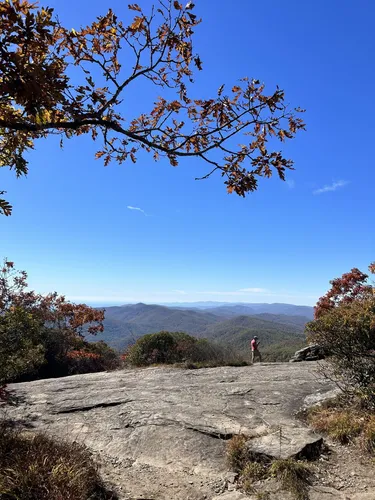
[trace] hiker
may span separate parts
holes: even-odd
[[[254,336],[251,342],[252,359],[252,363],[254,363],[255,359],[255,357],[258,357],[260,363],[262,360],[261,354],[258,348],[260,343],[257,336]]]

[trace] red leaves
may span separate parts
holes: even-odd
[[[175,0],[173,6],[174,4],[174,8],[177,10],[182,10],[183,7],[182,6],[177,0]]]
[[[12,309],[12,308],[19,307],[27,311],[36,318],[52,327],[59,327],[63,324],[68,334],[77,335],[81,335],[84,327],[87,327],[87,331],[92,334],[103,331],[104,312],[100,310],[92,308],[84,304],[74,304],[66,301],[64,296],[60,296],[56,293],[51,293],[47,295],[38,294],[33,291],[27,291],[27,273],[14,270],[14,263],[10,261],[4,261],[3,269],[0,275],[0,314]]]
[[[373,287],[367,284],[368,275],[361,272],[358,268],[354,268],[348,273],[344,273],[341,278],[337,278],[331,281],[331,288],[324,296],[320,298],[315,307],[315,318],[319,318],[324,314],[334,308],[343,303],[349,303],[367,297],[373,293]],[[372,264],[369,268],[371,272]]]

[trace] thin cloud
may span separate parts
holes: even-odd
[[[294,189],[295,187],[295,181],[293,180],[286,180],[286,182],[287,186],[291,189]]]
[[[138,207],[128,206],[127,205],[127,209],[135,211],[138,211],[142,213],[146,216],[148,216],[148,214],[142,209]]]
[[[345,186],[345,185],[349,184],[349,181],[342,180],[338,180],[340,181],[334,182],[330,185],[326,185],[323,187],[313,191],[313,193],[314,195],[321,194],[328,192],[336,191],[338,189]]]
[[[180,290],[176,289],[177,290],[172,290],[172,292],[182,295],[186,295],[186,292],[184,290]]]
[[[240,289],[239,292],[256,293],[265,293],[269,290],[262,288],[252,287],[254,288],[248,288]]]

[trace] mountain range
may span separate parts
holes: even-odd
[[[293,340],[300,340],[304,338],[304,326],[312,317],[313,307],[284,304],[219,304],[213,307],[211,302],[207,307],[191,303],[189,307],[179,306],[151,305],[139,303],[120,306],[113,306],[105,309],[104,332],[91,340],[102,340],[118,350],[122,350],[144,334],[157,332],[162,330],[173,331],[181,331],[203,338],[207,338],[239,348],[247,346],[253,335],[257,334],[261,340],[263,346]]]

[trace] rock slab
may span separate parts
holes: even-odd
[[[210,499],[229,493],[235,496],[236,492],[228,492],[228,485],[233,484],[233,474],[228,469],[225,456],[226,444],[233,435],[243,433],[253,437],[252,444],[268,454],[280,454],[280,440],[275,437],[278,429],[282,429],[281,453],[286,456],[294,455],[310,443],[321,438],[310,433],[294,416],[309,396],[316,395],[323,398],[333,389],[329,382],[320,378],[314,362],[297,364],[279,363],[240,367],[224,367],[196,370],[186,370],[170,368],[150,368],[81,375],[10,385],[20,402],[18,406],[10,408],[8,416],[59,437],[83,442],[95,453],[106,478],[114,483],[123,499],[146,498],[157,500],[197,500]]]

